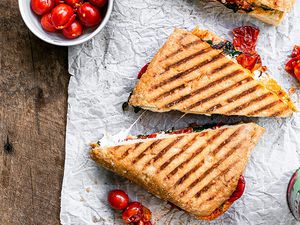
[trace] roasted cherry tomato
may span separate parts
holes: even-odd
[[[48,32],[55,32],[56,30],[56,29],[52,23],[51,18],[52,14],[50,13],[48,13],[44,15],[43,16],[41,19],[41,25],[44,30]]]
[[[83,0],[64,0],[65,3],[73,7],[74,8],[79,7],[83,2]]]
[[[107,2],[107,0],[89,0],[90,3],[95,6],[99,7],[103,7]]]
[[[72,7],[66,4],[60,4],[53,8],[52,12],[52,23],[55,27],[57,29],[62,29],[68,27],[74,21],[76,16]]]
[[[108,201],[111,207],[117,210],[121,210],[125,209],[128,205],[129,201],[129,197],[128,196],[124,191],[120,190],[113,190],[109,192],[108,197]]]
[[[231,196],[228,201],[231,202],[233,202],[240,198],[243,194],[245,189],[245,181],[244,176],[240,176],[237,186],[236,190],[235,190]]]
[[[145,72],[146,72],[148,67],[150,63],[147,63],[147,64],[143,66],[141,70],[139,71],[138,75],[138,79],[140,79]]]
[[[92,5],[88,2],[85,2],[78,8],[77,13],[81,23],[85,26],[88,27],[92,27],[99,24],[101,22],[102,18],[101,14],[98,8]]]
[[[255,54],[256,52],[256,44],[259,33],[259,29],[254,27],[248,26],[242,26],[244,27],[239,27],[234,29],[233,32],[234,37],[233,42],[234,47],[239,51],[249,54]]]
[[[300,81],[300,63],[298,63],[294,68],[294,73],[295,77],[299,80],[297,81]]]
[[[298,64],[300,63],[300,55],[298,56],[297,56],[291,59],[286,63],[285,70],[291,74],[292,75],[294,75],[294,67]]]
[[[257,54],[252,54],[254,55],[248,54],[241,54],[236,57],[237,62],[245,68],[250,70],[251,71],[257,70],[257,69],[261,68],[262,65],[260,56]]]
[[[300,46],[295,45],[293,49],[291,57],[293,58],[299,56],[300,54]]]
[[[142,221],[145,223],[150,222],[152,217],[152,213],[151,212],[147,207],[143,206],[142,210],[142,214],[143,218],[142,216]]]
[[[62,32],[65,37],[69,39],[73,39],[79,37],[82,33],[83,29],[81,24],[76,20],[72,22],[71,25],[63,29]]]
[[[122,215],[122,219],[124,220],[125,224],[138,223],[141,219],[142,221],[143,215],[143,208],[142,204],[141,204],[137,202],[131,202],[126,208],[123,212]]]
[[[42,15],[48,12],[53,8],[55,4],[54,0],[31,0],[31,7],[34,12],[38,15]]]

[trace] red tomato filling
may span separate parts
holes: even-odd
[[[236,189],[228,200],[226,201],[210,215],[208,216],[201,217],[202,220],[211,220],[215,219],[220,216],[227,211],[229,207],[233,204],[233,202],[237,200],[243,195],[245,187],[245,181],[244,176],[241,175],[240,180],[239,178],[238,184]]]
[[[138,79],[140,79],[145,72],[146,72],[148,67],[150,63],[146,63],[148,64],[144,65],[138,74]]]
[[[259,33],[259,29],[254,27],[248,26],[242,26],[244,27],[239,27],[234,29],[233,32],[234,35],[233,44],[236,50],[243,52],[236,58],[239,64],[243,66],[243,67],[252,71],[259,69],[262,67],[261,58],[259,54],[257,53],[256,49],[256,45]]]
[[[285,66],[285,70],[290,74],[295,77],[300,81],[300,46],[294,46],[294,48],[291,55],[292,58],[287,62]]]

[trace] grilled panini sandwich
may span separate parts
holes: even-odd
[[[101,142],[92,145],[91,156],[95,161],[107,169],[127,178],[132,181],[140,185],[153,194],[162,199],[172,203],[199,219],[211,220],[225,212],[232,203],[229,199],[235,191],[239,180],[245,168],[251,152],[257,143],[265,129],[253,123],[246,123],[237,125],[219,127],[196,132],[196,131],[188,133],[186,129],[181,132],[176,131],[168,134],[160,134],[153,138],[135,139],[119,143],[114,146],[101,146]]]
[[[247,13],[251,16],[256,18],[266,23],[273,25],[279,25],[283,19],[286,13],[290,11],[295,3],[295,0],[239,0],[217,0],[228,8],[232,9],[235,12]]]
[[[260,75],[258,76],[243,67],[221,49],[216,49],[210,42],[223,40],[211,32],[198,29],[192,32],[180,29],[175,29],[166,42],[151,61],[146,71],[139,80],[129,100],[129,105],[157,112],[164,112],[172,110],[177,110],[187,113],[213,115],[214,114],[247,116],[250,117],[286,117],[291,115],[296,109],[286,92],[272,79],[266,74],[260,71]]]

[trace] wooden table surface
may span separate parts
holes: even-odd
[[[60,196],[64,163],[65,130],[67,105],[67,89],[69,78],[67,70],[67,48],[57,47],[44,43],[33,35],[26,27],[19,13],[17,0],[1,0],[0,4],[1,40],[0,110],[0,225],[50,225],[59,224]]]

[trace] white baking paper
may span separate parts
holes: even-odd
[[[131,199],[140,201],[152,210],[154,224],[236,224],[243,225],[250,224],[291,225],[297,223],[289,211],[286,200],[286,193],[288,182],[293,173],[300,165],[300,113],[286,119],[253,119],[237,117],[231,118],[218,116],[210,117],[195,115],[187,115],[180,119],[182,114],[178,112],[162,113],[144,112],[134,113],[132,109],[126,112],[122,112],[122,103],[126,101],[137,80],[137,74],[141,67],[151,59],[175,27],[191,29],[198,25],[202,28],[206,28],[230,40],[232,28],[243,25],[256,25],[261,31],[258,43],[258,50],[263,59],[263,63],[269,67],[271,73],[286,90],[297,85],[296,81],[284,71],[284,63],[294,44],[300,44],[300,2],[298,1],[293,11],[289,13],[281,25],[277,27],[269,26],[246,15],[235,14],[218,3],[205,1],[169,0],[116,0],[113,13],[105,29],[92,40],[82,45],[69,48],[69,71],[73,75],[70,80],[69,89],[65,168],[61,200],[61,223],[81,225],[92,224],[123,224],[119,213],[111,210],[106,201],[108,191],[115,188],[120,188],[128,192]],[[235,202],[228,212],[212,223],[195,220],[184,212],[174,208],[148,193],[136,185],[96,165],[89,157],[89,144],[100,139],[105,132],[113,134],[130,127],[138,118],[137,122],[133,127],[130,134],[142,134],[177,127],[184,127],[193,122],[200,124],[210,123],[218,121],[225,123],[240,121],[256,121],[267,130],[252,155],[245,173],[247,183],[245,193],[241,199]],[[299,107],[300,92],[298,87],[292,97]]]

